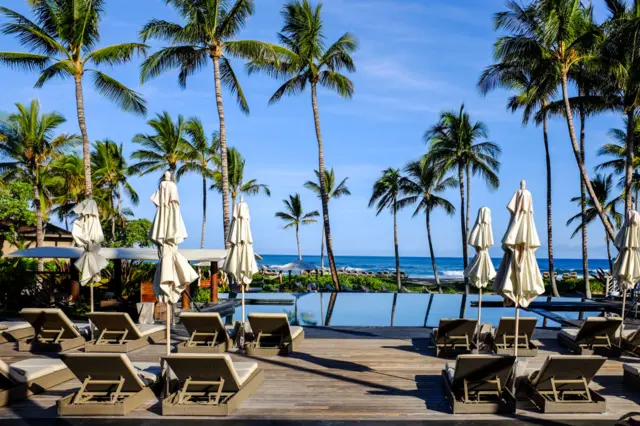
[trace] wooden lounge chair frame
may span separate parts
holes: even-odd
[[[558,332],[557,338],[557,342],[579,355],[592,355],[597,354],[618,357],[621,355],[622,349],[613,343],[612,339],[622,322],[622,318],[607,318],[604,320],[600,317],[588,317],[582,325],[574,339],[573,339]],[[589,333],[589,330],[583,333],[584,328],[588,329],[595,329],[600,328],[607,333],[603,334]],[[619,326],[614,328],[615,323]],[[585,337],[581,334],[587,334]]]
[[[515,318],[509,317],[502,317],[494,335],[490,333],[491,347],[493,352],[502,355],[514,355],[514,347],[517,343],[518,351],[518,356],[527,357],[533,357],[538,355],[538,347],[532,342],[532,338],[537,322],[537,318],[529,317],[520,318],[519,329],[519,337],[515,339]],[[511,334],[501,332],[505,330],[511,330]]]
[[[0,344],[5,343],[11,342],[15,342],[23,339],[30,338],[34,336],[34,332],[33,327],[29,326],[30,327],[25,327],[19,328],[15,330],[10,331],[6,330],[0,330]]]
[[[477,321],[470,319],[448,318],[441,318],[438,329],[434,329],[432,335],[432,341],[436,350],[436,356],[452,355],[469,353],[476,348],[474,337]],[[467,333],[460,334],[450,334],[448,329],[452,329],[456,333],[460,329],[467,330]],[[444,335],[440,335],[443,328],[446,331]]]
[[[166,330],[164,329],[145,335],[140,330],[127,313],[119,312],[95,312],[89,314],[89,318],[100,333],[96,339],[85,343],[85,352],[112,353],[126,353],[146,346],[152,343],[160,342],[166,338]],[[118,324],[112,329],[107,327],[111,324]]]
[[[492,355],[461,355],[456,362],[456,367],[461,360],[470,359],[466,362],[476,363],[484,361],[490,363],[503,361],[502,371],[491,378],[486,378],[482,380],[470,380],[466,377],[462,378],[463,385],[462,392],[458,389],[454,389],[446,370],[442,370],[442,381],[446,396],[454,414],[511,414],[515,412],[516,400],[508,386],[508,382],[515,360],[514,356]],[[500,375],[505,373],[507,370],[507,376],[505,380],[500,380]],[[479,388],[474,391],[474,387]]]
[[[304,339],[304,330],[301,330],[299,334],[292,338],[291,329],[286,314],[249,314],[248,319],[254,334],[252,340],[245,347],[246,351],[249,356],[265,356],[288,355],[294,352],[296,348]],[[263,331],[263,328],[272,329],[274,327],[260,327],[257,324],[266,322],[280,322],[279,332],[273,333]],[[285,326],[288,332],[284,333]]]
[[[226,416],[234,411],[252,394],[264,383],[264,371],[258,368],[251,374],[241,386],[231,381],[232,391],[224,391],[227,381],[221,376],[213,380],[194,380],[190,375],[183,380],[179,378],[180,384],[179,389],[171,394],[162,401],[162,415],[171,416]],[[234,368],[229,355],[218,354],[211,358],[219,362],[224,361],[230,371]],[[187,354],[201,361],[210,355]],[[169,358],[176,358],[181,356],[177,355]],[[193,387],[199,390],[190,389]]]
[[[0,407],[2,407],[23,399],[35,394],[41,393],[46,390],[68,381],[74,379],[74,374],[67,368],[66,368],[23,383],[18,383],[5,376],[0,374]]]
[[[623,383],[626,385],[636,389],[636,390],[640,390],[640,377],[639,375],[629,371],[625,368],[623,370]]]
[[[183,313],[180,318],[182,323],[190,334],[188,340],[179,344],[177,348],[177,353],[223,353],[230,350],[233,345],[233,341],[229,335],[219,314],[217,313]],[[205,331],[201,331],[198,327],[200,321],[206,321]],[[218,326],[212,328],[212,325]]]
[[[25,308],[19,312],[32,326],[34,330],[34,334],[32,338],[25,339],[18,342],[18,350],[21,352],[61,352],[80,347],[85,344],[85,339],[78,331],[62,310],[55,308]],[[45,328],[49,319],[55,319],[59,323],[57,328]]]
[[[551,369],[556,360],[575,365],[587,362],[601,364],[596,369],[592,369],[585,375],[569,379],[556,378],[554,373],[548,380],[550,385],[543,389],[538,389],[537,385],[532,384],[531,380],[527,378],[525,387],[527,395],[540,409],[544,413],[606,413],[606,400],[594,390],[589,388],[589,384],[599,368],[604,364],[605,358],[589,355],[583,356],[550,356],[537,374],[541,375],[545,373],[545,369]],[[564,367],[561,371],[568,371]]]
[[[636,356],[640,356],[640,327],[626,337],[622,337],[622,349]]]

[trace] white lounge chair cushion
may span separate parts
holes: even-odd
[[[67,367],[62,360],[58,359],[42,358],[32,358],[13,363],[10,367],[9,377],[17,383],[24,383],[35,380],[49,374],[66,369]]]
[[[455,367],[450,365],[448,362],[445,366],[445,371],[449,380],[450,383],[453,383],[453,381],[455,374]]]
[[[624,363],[623,366],[624,371],[626,371],[634,375],[639,376],[640,376],[640,364],[634,364]]]
[[[166,325],[158,324],[138,324],[137,327],[140,332],[141,336],[147,336],[149,335],[157,332],[166,330]]]
[[[234,369],[238,377],[238,383],[241,387],[258,368],[258,363],[254,362],[249,362],[243,361],[245,362],[233,362]]]
[[[31,326],[28,322],[24,321],[3,321],[0,325],[0,331],[5,332],[10,332],[19,330],[27,328],[30,328]]]
[[[299,326],[290,326],[291,336],[292,339],[294,339],[298,336],[303,332],[303,327]]]
[[[571,340],[575,340],[580,329],[576,328],[564,328],[560,331],[559,335],[560,334],[571,339]]]
[[[136,371],[138,377],[142,382],[146,386],[150,386],[158,382],[161,375],[161,368],[158,363],[148,362],[131,362]]]

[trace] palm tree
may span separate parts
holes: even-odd
[[[203,205],[203,213],[201,237],[201,248],[204,248],[205,240],[207,205],[207,182],[215,177],[215,172],[212,165],[218,170],[220,163],[220,157],[218,153],[220,148],[220,140],[218,132],[214,132],[210,141],[208,140],[204,130],[204,126],[199,118],[193,117],[188,120],[186,124],[186,133],[188,137],[185,141],[184,147],[185,161],[183,165],[178,169],[177,174],[178,179],[186,173],[194,173],[198,174],[202,177]]]
[[[350,55],[357,50],[358,43],[352,34],[346,33],[326,49],[321,14],[322,4],[320,3],[313,7],[308,0],[294,0],[285,4],[281,13],[284,19],[284,25],[278,36],[281,46],[277,47],[277,57],[266,55],[247,64],[249,73],[261,71],[275,78],[288,79],[276,91],[269,100],[270,105],[277,102],[285,95],[291,96],[302,93],[309,84],[311,93],[311,99],[318,150],[319,175],[325,174],[323,143],[316,89],[320,86],[335,92],[342,98],[352,98],[354,91],[353,82],[340,72],[344,69],[350,72],[355,72],[355,66]],[[320,180],[323,220],[327,249],[327,253],[333,285],[339,290],[339,279],[334,259],[328,207],[329,198],[325,182]]]
[[[286,222],[285,229],[295,227],[298,255],[298,260],[302,260],[301,247],[300,248],[299,230],[299,226],[317,222],[315,218],[320,216],[319,211],[313,211],[308,213],[304,213],[301,202],[300,195],[297,193],[293,195],[289,195],[289,200],[284,199],[283,202],[285,206],[285,211],[276,212],[275,216],[285,221]]]
[[[85,193],[84,167],[82,157],[74,154],[70,155],[65,155],[52,161],[49,167],[50,175],[54,187],[53,191],[54,195],[53,202],[56,206],[52,211],[57,214],[59,221],[64,221],[66,229],[69,230],[69,219],[74,216],[73,208],[85,198],[84,191]]]
[[[486,125],[482,121],[472,122],[469,114],[464,111],[464,103],[458,112],[454,111],[446,111],[442,113],[439,122],[430,128],[424,135],[425,141],[431,146],[424,160],[441,173],[456,172],[460,191],[461,203],[461,227],[463,254],[463,262],[465,269],[468,264],[467,229],[465,217],[468,216],[469,203],[466,204],[467,212],[465,216],[465,174],[467,182],[467,200],[470,200],[470,174],[479,174],[490,188],[497,188],[499,184],[497,173],[500,167],[499,157],[501,150],[497,144],[488,141],[478,142],[478,139],[487,137],[488,133]],[[465,293],[469,294],[469,283],[465,278]]]
[[[126,159],[123,153],[123,144],[119,145],[108,139],[102,141],[98,141],[94,143],[94,150],[92,153],[92,160],[93,178],[96,186],[104,190],[112,214],[110,218],[112,239],[116,240],[116,220],[122,220],[123,209],[122,206],[122,192],[123,190],[133,204],[137,205],[139,201],[138,195],[128,180],[133,174],[127,163]]]
[[[441,193],[451,188],[458,186],[457,180],[453,177],[445,177],[441,172],[437,171],[428,163],[423,160],[410,162],[404,170],[407,175],[405,184],[403,189],[407,197],[403,199],[403,203],[414,204],[418,204],[412,216],[417,216],[421,211],[425,213],[427,235],[431,261],[436,283],[440,292],[440,285],[433,245],[431,235],[431,213],[438,208],[442,208],[451,217],[455,212],[455,208],[448,200],[436,194]]]
[[[371,197],[368,204],[370,208],[375,206],[377,216],[386,209],[390,210],[393,215],[395,263],[396,269],[396,281],[398,292],[402,289],[400,270],[399,245],[398,240],[397,212],[402,208],[410,203],[400,198],[404,192],[408,180],[402,175],[400,169],[389,168],[383,171],[379,179],[374,183]]]
[[[46,175],[44,171],[51,161],[63,155],[65,150],[78,141],[77,136],[63,133],[56,136],[56,129],[66,122],[62,115],[55,113],[41,113],[40,105],[37,100],[33,100],[28,107],[20,103],[16,104],[17,112],[10,115],[0,123],[0,132],[3,136],[4,142],[0,143],[0,155],[4,161],[0,163],[0,175],[3,181],[10,181],[19,179],[29,183],[33,188],[33,197],[36,216],[36,246],[41,247],[44,242],[43,219],[43,199],[48,196],[49,190],[45,185]],[[37,270],[41,271],[43,264],[39,261]]]
[[[140,161],[131,167],[131,172],[135,174],[145,175],[157,171],[163,171],[168,169],[171,173],[172,179],[176,181],[178,165],[187,160],[185,153],[188,142],[186,138],[187,134],[186,123],[182,115],[178,116],[177,122],[174,122],[168,112],[165,111],[161,114],[157,114],[155,118],[148,121],[147,123],[155,132],[155,134],[138,134],[133,138],[133,142],[141,145],[143,148],[132,153],[131,158]]]
[[[619,196],[612,198],[613,186],[613,174],[606,175],[596,174],[595,178],[590,182],[599,198],[599,201],[604,208],[608,219],[614,224],[616,229],[620,228],[624,216],[619,210],[619,206],[624,202],[623,197]],[[575,222],[579,222],[572,235],[572,238],[580,232],[583,227],[591,223],[598,217],[598,213],[594,206],[593,200],[587,200],[586,221],[582,221],[582,212],[570,218],[567,222],[567,227]],[[609,263],[611,272],[613,269],[613,264],[610,249],[610,239],[605,235]],[[570,200],[581,204],[581,197],[575,197]]]
[[[328,201],[335,198],[339,198],[348,195],[352,195],[346,184],[348,177],[343,179],[338,185],[335,185],[336,180],[334,170],[332,167],[329,171],[325,169],[325,186],[327,193],[327,197]],[[320,174],[317,170],[313,170],[316,176],[317,182],[307,181],[304,185],[306,188],[312,191],[321,199],[321,191]],[[324,274],[324,263],[325,241],[325,231],[323,226],[321,237],[321,269]]]
[[[121,109],[143,115],[146,114],[146,102],[141,95],[105,73],[90,67],[104,65],[117,65],[129,62],[138,54],[145,54],[147,47],[142,43],[126,43],[97,48],[100,37],[99,25],[104,11],[104,0],[30,0],[35,18],[35,22],[7,7],[0,7],[0,15],[4,15],[7,20],[0,28],[4,34],[16,36],[22,45],[30,51],[29,53],[11,52],[0,52],[0,61],[11,67],[29,71],[36,70],[42,72],[34,86],[41,87],[48,81],[55,77],[73,77],[75,84],[75,93],[78,123],[82,135],[85,184],[87,198],[92,196],[92,190],[90,156],[90,144],[85,119],[83,84],[84,76],[88,75],[92,77],[94,87],[97,92],[116,103]]]
[[[234,40],[249,18],[253,14],[254,0],[237,0],[233,2],[222,0],[167,0],[166,3],[172,6],[183,20],[184,25],[159,19],[150,20],[140,31],[140,35],[145,42],[150,39],[155,39],[168,42],[170,46],[162,48],[144,61],[141,70],[141,79],[142,83],[172,69],[179,69],[178,81],[181,87],[186,87],[188,77],[205,67],[210,59],[213,64],[213,68],[216,102],[219,121],[219,131],[221,170],[223,186],[223,218],[225,243],[228,247],[227,237],[230,224],[226,128],[222,94],[223,85],[235,96],[241,110],[245,113],[249,112],[248,103],[228,57],[251,58],[262,55],[261,51],[272,49],[269,44],[252,40]]]

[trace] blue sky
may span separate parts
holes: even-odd
[[[506,91],[496,91],[483,99],[475,85],[483,68],[492,63],[492,46],[496,36],[492,26],[492,14],[504,9],[504,0],[470,1],[326,0],[323,11],[328,44],[348,30],[356,35],[361,45],[354,57],[358,71],[351,76],[357,89],[353,100],[343,100],[326,90],[318,93],[327,167],[334,166],[338,179],[346,176],[353,195],[332,202],[330,211],[335,255],[393,255],[392,218],[385,212],[378,217],[367,205],[373,183],[386,167],[400,167],[426,152],[422,135],[444,109],[458,109],[463,101],[473,118],[487,123],[491,139],[503,149],[500,188],[490,192],[482,181],[472,179],[472,222],[479,207],[486,205],[492,209],[496,242],[501,238],[509,218],[505,207],[522,178],[527,180],[537,210],[536,221],[541,239],[546,244],[545,164],[541,128],[521,126],[520,116],[505,111]],[[230,94],[224,93],[228,145],[237,147],[247,160],[246,177],[271,186],[272,195],[246,198],[251,210],[256,251],[267,254],[296,252],[294,231],[282,229],[282,223],[273,216],[289,193],[300,192],[306,210],[320,209],[319,200],[302,186],[317,167],[317,151],[309,93],[268,106],[267,101],[280,83],[265,76],[247,76],[240,61],[233,61],[252,110],[249,117],[240,112]],[[210,133],[218,127],[211,66],[193,77],[184,91],[177,85],[177,73],[169,73],[139,86],[139,60],[128,65],[104,70],[142,93],[149,102],[149,117],[166,110],[172,115],[199,116]],[[549,124],[554,185],[554,249],[557,257],[580,257],[580,240],[571,238],[564,222],[578,210],[568,199],[578,194],[579,177],[564,120],[556,119]],[[33,89],[37,74],[0,68],[3,95],[0,99],[0,111],[12,112],[14,103],[39,98],[45,111],[56,110],[68,118],[62,130],[77,133],[73,84],[70,80],[54,80],[41,89]],[[137,147],[130,141],[137,132],[148,133],[147,118],[125,113],[94,92],[88,80],[84,85],[88,133],[92,141],[108,137],[123,144],[129,154]],[[103,21],[101,45],[135,41],[140,27],[150,18],[179,19],[163,0],[109,0]],[[179,182],[182,210],[190,236],[183,247],[199,247],[201,220],[201,185],[198,176],[187,176]],[[276,41],[275,34],[281,28],[280,1],[257,1],[256,12],[238,38]],[[399,214],[400,255],[421,256],[428,254],[423,215],[412,220],[412,209]],[[436,256],[458,256],[460,252],[459,218],[437,212],[432,219]],[[603,115],[587,121],[587,162],[590,167],[601,161],[596,154],[599,146],[608,140],[607,130],[622,125],[619,116]],[[222,246],[221,196],[211,191],[208,206],[207,248]],[[149,197],[156,188],[157,174],[131,179],[142,200],[133,209],[137,217],[153,218],[154,209]],[[319,254],[321,229],[318,223],[301,229],[302,254]],[[589,236],[590,255],[595,258],[605,257],[604,235],[599,222],[592,224]],[[1,36],[0,49],[9,51],[21,49],[13,38]],[[2,0],[2,4],[29,15],[23,0]],[[457,190],[445,194],[457,207],[460,203]],[[601,21],[605,15],[604,6],[596,2],[596,17]],[[546,258],[546,245],[537,254]]]

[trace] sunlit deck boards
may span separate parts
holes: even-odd
[[[270,420],[290,420],[304,423],[336,420],[349,421],[391,421],[391,425],[403,421],[464,421],[475,419],[481,421],[510,419],[503,416],[471,415],[457,416],[451,415],[440,384],[440,372],[448,360],[434,358],[434,350],[427,346],[429,330],[418,328],[399,328],[358,328],[306,329],[306,338],[300,347],[300,351],[292,356],[259,359],[260,366],[265,370],[265,384],[228,419],[236,421],[243,419],[249,424],[265,423]],[[640,394],[622,385],[622,362],[631,358],[617,360],[608,360],[593,384],[607,399],[608,413],[603,415],[541,415],[530,402],[519,400],[516,419],[534,421],[549,420],[589,424],[617,419],[627,413],[640,411]],[[0,424],[5,424],[9,418],[17,420],[55,419],[55,401],[78,386],[78,381],[72,381],[10,407],[0,409]],[[555,343],[555,332],[537,330],[540,354],[527,362],[530,369],[540,367],[549,353],[568,353]],[[130,421],[138,419],[163,421],[158,401],[152,400],[126,417]],[[164,353],[165,346],[161,344],[147,347],[128,354],[133,361],[154,361]],[[0,358],[11,363],[32,355],[16,352],[12,344],[0,345]],[[94,420],[84,419],[85,424],[97,424]]]

